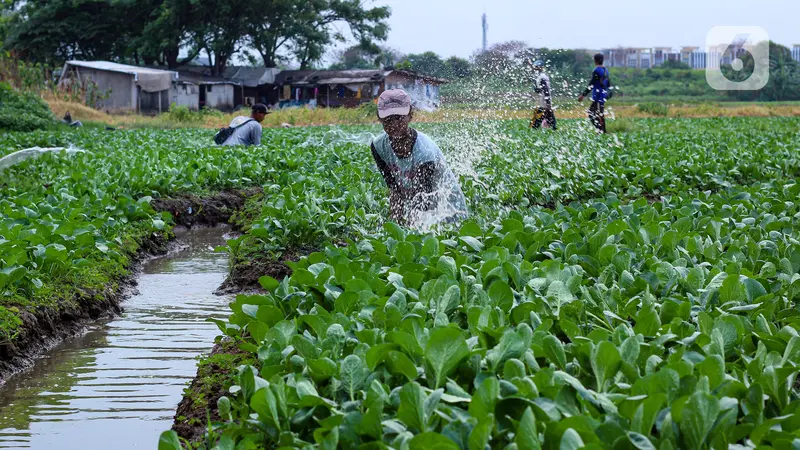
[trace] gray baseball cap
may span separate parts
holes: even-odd
[[[378,115],[380,119],[395,115],[408,115],[411,111],[412,102],[411,98],[407,92],[401,89],[393,89],[382,92],[378,100]]]

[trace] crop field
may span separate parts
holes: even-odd
[[[405,229],[387,221],[387,190],[368,150],[369,135],[379,131],[373,126],[266,129],[261,147],[229,148],[213,146],[211,130],[66,130],[0,135],[0,156],[28,147],[74,146],[86,152],[46,154],[0,172],[0,340],[11,345],[27,333],[30,313],[67,310],[72,303],[97,301],[129,271],[131,261],[154,236],[167,239],[177,218],[153,208],[159,200],[190,194],[204,198],[224,191],[260,188],[232,219],[242,234],[226,244],[234,268],[257,261],[287,261],[289,277],[260,276],[261,292],[238,295],[230,305],[229,320],[216,322],[228,346],[256,363],[227,367],[227,382],[199,441],[185,442],[172,430],[160,435],[159,450],[280,448],[436,450],[798,448],[800,443],[800,156],[800,118],[641,119],[632,131],[597,137],[584,122],[565,121],[558,132],[531,132],[524,121],[471,121],[418,125],[441,146],[462,185],[472,217],[464,222],[431,230]]]

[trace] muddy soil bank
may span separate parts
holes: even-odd
[[[215,293],[219,295],[228,295],[245,292],[265,292],[259,282],[259,278],[266,275],[280,281],[287,276],[291,276],[292,271],[286,262],[296,262],[314,251],[309,249],[286,249],[279,259],[257,256],[234,265],[229,275]]]
[[[9,342],[0,343],[0,384],[4,383],[9,377],[32,366],[36,357],[53,348],[64,340],[82,334],[87,324],[93,321],[118,315],[121,311],[121,303],[135,291],[137,274],[144,260],[166,254],[170,249],[170,239],[164,233],[152,233],[143,237],[136,254],[131,256],[127,270],[129,274],[116,281],[117,287],[108,286],[102,292],[82,290],[73,298],[62,299],[56,307],[39,308],[21,313],[23,323],[16,338]],[[261,191],[260,189],[227,191],[206,197],[180,195],[173,198],[153,199],[152,205],[156,211],[171,213],[176,225],[190,228],[194,226],[211,226],[227,222],[235,211],[243,206],[247,197]]]
[[[190,227],[199,225],[208,226],[213,226],[224,223],[228,223],[232,215],[244,206],[247,198],[256,195],[261,192],[260,187],[246,190],[230,190],[221,192],[211,196],[202,197],[190,194],[184,194],[162,199],[154,199],[151,203],[155,211],[167,212],[171,214],[176,225]]]
[[[252,354],[239,350],[232,341],[224,341],[215,345],[211,353],[203,358],[198,366],[197,375],[185,390],[183,398],[177,408],[172,428],[180,437],[192,442],[200,442],[206,433],[209,419],[213,422],[221,422],[217,405],[219,398],[228,393],[228,389],[235,383],[236,368],[243,364],[258,365]]]
[[[153,233],[144,237],[136,254],[131,257],[127,275],[116,281],[116,287],[108,286],[101,292],[83,289],[79,290],[75,298],[61,300],[59,306],[38,308],[32,311],[23,310],[21,314],[23,322],[18,335],[14,340],[0,344],[0,384],[4,383],[9,377],[31,367],[36,357],[53,348],[64,340],[79,335],[84,332],[87,324],[100,319],[112,317],[121,313],[120,303],[136,291],[136,276],[143,261],[149,258],[165,254],[170,250],[170,241],[166,234],[160,233]]]

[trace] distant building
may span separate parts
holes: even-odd
[[[792,54],[792,58],[796,61],[800,62],[800,44],[795,44],[797,45],[794,45],[791,52]]]
[[[214,77],[199,75],[190,71],[181,70],[179,73],[179,82],[174,84],[173,90],[178,90],[179,86],[189,84],[195,86],[191,94],[187,94],[185,99],[179,96],[175,98],[175,104],[186,106],[192,109],[208,108],[226,111],[231,111],[240,104],[235,101],[235,95],[237,90],[241,93],[242,87],[241,83],[220,77]]]
[[[279,91],[279,107],[311,105],[330,107],[354,107],[360,104],[374,101],[384,90],[402,88],[411,95],[416,107],[424,109],[434,109],[440,105],[440,95],[439,88],[446,80],[410,71],[385,69],[387,70],[324,70],[282,71],[276,77],[275,82]]]
[[[82,88],[95,89],[100,95],[94,107],[110,112],[125,112],[156,113],[168,110],[171,101],[170,94],[174,82],[178,81],[178,72],[132,66],[105,61],[66,61],[59,79],[59,86],[67,86],[77,82]]]

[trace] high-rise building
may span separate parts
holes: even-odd
[[[794,60],[800,62],[800,44],[795,44],[792,49],[792,56]]]

